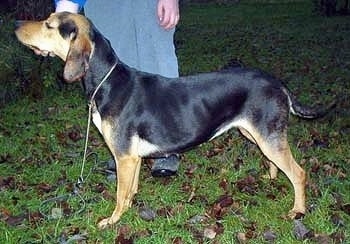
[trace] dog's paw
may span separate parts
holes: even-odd
[[[109,226],[114,224],[114,223],[118,222],[119,218],[120,220],[120,215],[115,214],[114,213],[111,217],[103,219],[98,223],[98,228],[100,229],[104,229]]]
[[[114,223],[110,223],[111,221],[110,219],[112,218],[106,218],[102,220],[98,223],[98,228],[100,229],[104,229],[110,225]]]
[[[288,217],[291,219],[302,219],[305,215],[306,214],[301,211],[299,211],[291,210],[290,212],[289,210]]]

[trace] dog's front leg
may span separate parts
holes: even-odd
[[[129,155],[125,155],[117,158],[117,163],[116,167],[117,175],[117,191],[116,202],[117,200],[116,206],[112,214],[109,218],[104,219],[98,223],[98,227],[102,229],[108,226],[117,222],[120,218],[123,213],[131,206],[133,197],[137,192],[139,176],[140,167],[141,163],[141,157]]]

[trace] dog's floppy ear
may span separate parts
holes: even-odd
[[[70,47],[66,59],[63,75],[64,79],[68,82],[72,82],[78,80],[84,76],[88,68],[89,59],[91,51],[91,43],[88,37],[83,33],[79,33],[79,29],[73,21],[68,21],[70,22],[65,23],[60,26],[60,32],[63,37],[70,39]]]

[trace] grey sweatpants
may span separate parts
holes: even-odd
[[[138,69],[142,71],[158,74],[168,77],[179,77],[178,64],[173,40],[175,29],[168,31],[159,26],[158,22],[158,18],[156,10],[157,0],[88,0],[84,6],[85,14],[111,43],[116,53],[120,60],[130,66]]]

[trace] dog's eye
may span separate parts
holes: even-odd
[[[50,26],[48,22],[45,22],[45,26],[49,29],[50,29],[54,28]]]

